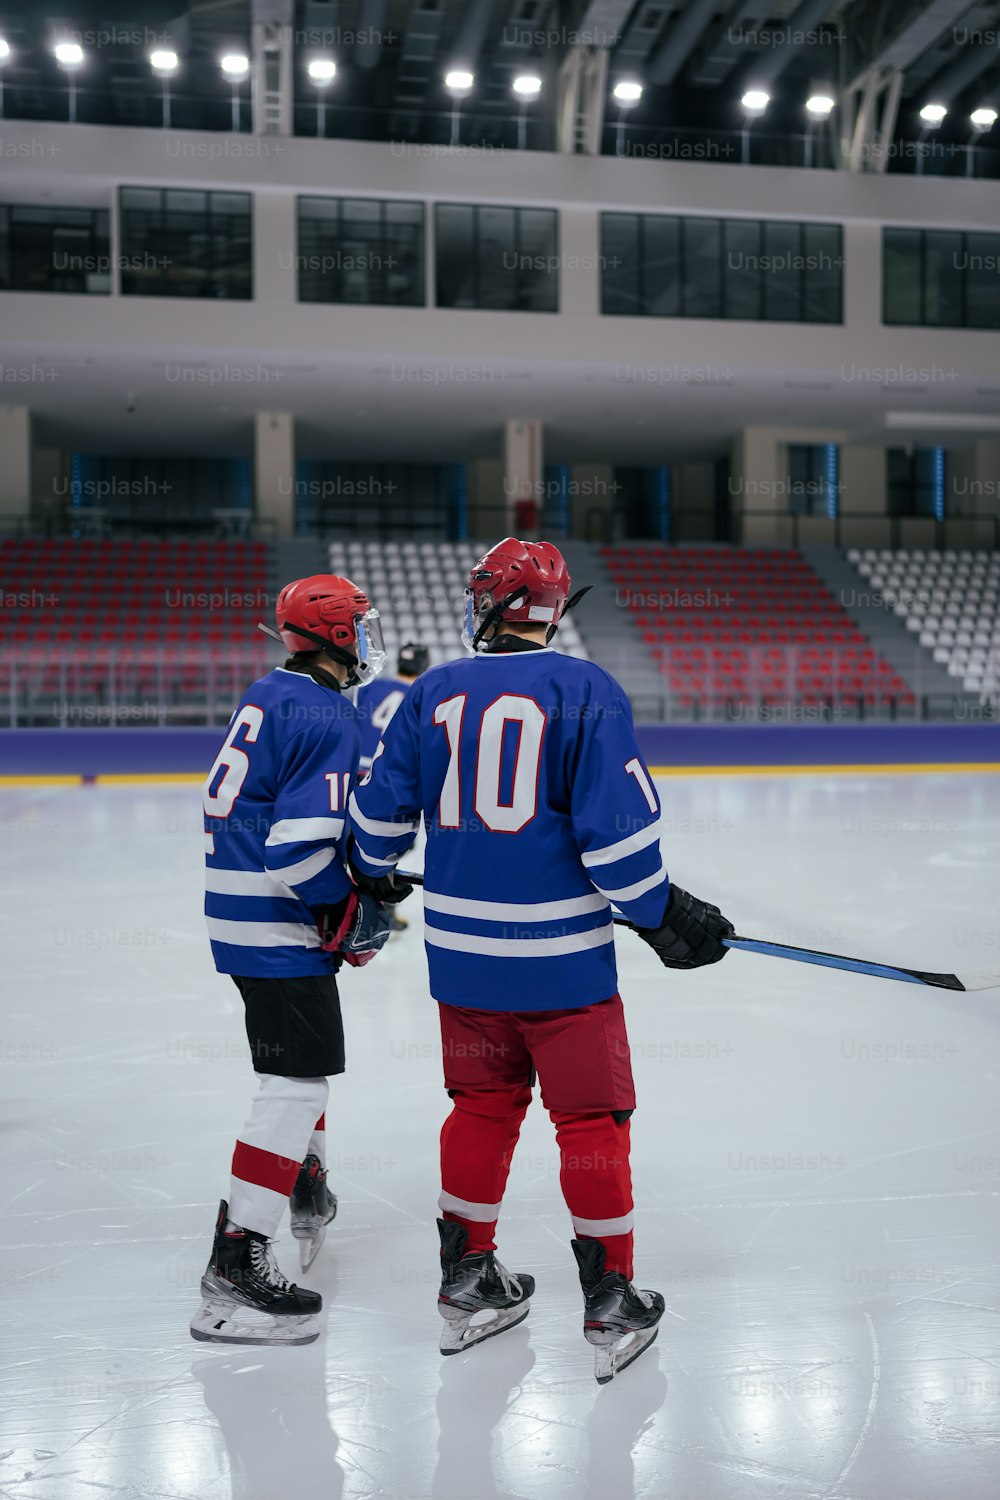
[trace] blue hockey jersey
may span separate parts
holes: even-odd
[[[378,744],[392,718],[402,703],[411,684],[400,679],[379,677],[369,684],[359,689],[355,713],[360,733],[360,767],[366,771],[370,766]]]
[[[230,721],[229,732],[204,785],[206,860],[205,912],[216,968],[223,973],[260,977],[303,976],[333,972],[337,961],[320,947],[315,909],[338,903],[352,887],[341,856],[348,794],[358,769],[359,735],[350,699],[302,674],[280,667],[251,685]]]
[[[427,832],[424,903],[431,994],[442,1003],[501,1010],[561,1009],[597,1003],[617,992],[611,902],[639,926],[659,926],[670,889],[659,846],[659,802],[635,739],[630,705],[618,683],[597,665],[542,648],[479,655],[431,668],[416,681],[386,731],[369,773],[351,797],[349,822],[359,866],[374,876],[387,873],[410,845],[422,814]]]

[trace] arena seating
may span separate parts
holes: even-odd
[[[1000,557],[997,553],[902,550],[850,550],[848,556],[874,592],[881,595],[914,636],[967,692],[993,697],[1000,689]]]
[[[148,705],[150,718],[186,701],[242,692],[247,680],[267,668],[268,650],[255,621],[270,618],[266,543],[235,541],[133,541],[8,539],[0,543],[0,575],[6,606],[0,618],[0,693],[10,693],[13,679],[35,700],[71,697],[76,702]]]
[[[677,708],[699,712],[727,705],[797,706],[816,709],[833,704],[852,706],[856,711],[914,711],[916,698],[906,683],[876,651],[798,552],[786,550],[646,546],[602,548],[619,606],[627,608],[667,683]]]
[[[484,544],[439,542],[389,542],[332,543],[329,548],[329,565],[333,572],[345,573],[365,589],[380,612],[391,664],[399,645],[409,639],[419,639],[429,646],[433,663],[463,655],[461,636],[464,593],[471,565],[482,555]],[[572,618],[568,617],[559,632],[559,648],[571,656],[588,656]]]

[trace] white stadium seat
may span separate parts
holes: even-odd
[[[445,542],[353,542],[328,544],[330,570],[347,572],[370,596],[379,609],[391,659],[406,638],[421,638],[427,645],[434,664],[462,656],[461,625],[468,572],[483,550],[474,544]],[[559,644],[567,654],[586,659],[588,655],[574,622],[569,618],[559,631]],[[413,584],[414,569],[432,559],[436,565],[434,577],[418,585]]]
[[[967,550],[953,552],[851,548],[845,556],[874,589],[879,590],[920,646],[932,653],[934,662],[946,667],[950,676],[961,680],[963,689],[983,696],[996,695],[1000,666],[1000,556]]]

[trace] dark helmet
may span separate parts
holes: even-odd
[[[400,646],[397,661],[397,669],[400,674],[407,677],[416,678],[430,666],[430,653],[428,648],[425,644],[418,642],[407,642]]]

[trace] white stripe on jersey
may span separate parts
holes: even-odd
[[[382,821],[370,819],[362,815],[357,805],[356,794],[352,794],[349,804],[349,810],[355,823],[366,832],[378,836],[391,838],[416,831],[418,825],[416,821]]]
[[[492,1204],[480,1203],[465,1200],[442,1190],[437,1204],[441,1210],[451,1212],[473,1221],[487,1223],[498,1219],[501,1203]]]
[[[495,922],[506,921],[542,922],[553,921],[606,910],[608,901],[600,894],[587,895],[550,902],[517,904],[460,898],[429,892],[425,888],[424,897],[425,908],[445,914]]]
[[[605,946],[613,941],[614,929],[612,923],[586,932],[555,937],[517,938],[497,938],[453,932],[425,925],[424,940],[429,945],[461,952],[474,953],[484,956],[538,958],[569,954]]]
[[[368,853],[360,844],[357,840],[356,835],[352,835],[354,839],[354,848],[358,855],[360,855],[366,863],[376,867],[388,869],[393,869],[397,862],[397,858],[385,859],[378,859]]]
[[[206,891],[214,894],[281,899],[296,899],[289,887],[265,872],[223,869],[206,867]]]
[[[333,861],[336,852],[331,845],[317,851],[292,865],[282,867],[268,864],[267,869],[270,875],[288,885],[303,883],[319,873]]]
[[[629,1233],[633,1228],[634,1212],[630,1210],[627,1214],[618,1217],[606,1219],[588,1219],[572,1216],[572,1221],[576,1234],[597,1237]]]
[[[208,916],[206,922],[210,938],[217,942],[238,946],[267,948],[282,947],[316,948],[322,946],[317,928],[306,923],[268,923],[222,919]]]
[[[659,822],[657,822],[613,844],[580,854],[582,862],[587,868],[615,862],[641,850],[658,841],[660,834]]]
[[[637,898],[652,889],[666,878],[666,873],[661,860],[658,870],[651,875],[629,886],[616,890],[604,890],[604,894],[613,902],[617,904],[621,902]]]
[[[337,840],[341,837],[344,827],[344,818],[313,817],[309,818],[279,820],[271,826],[266,842],[266,847],[320,839]]]

